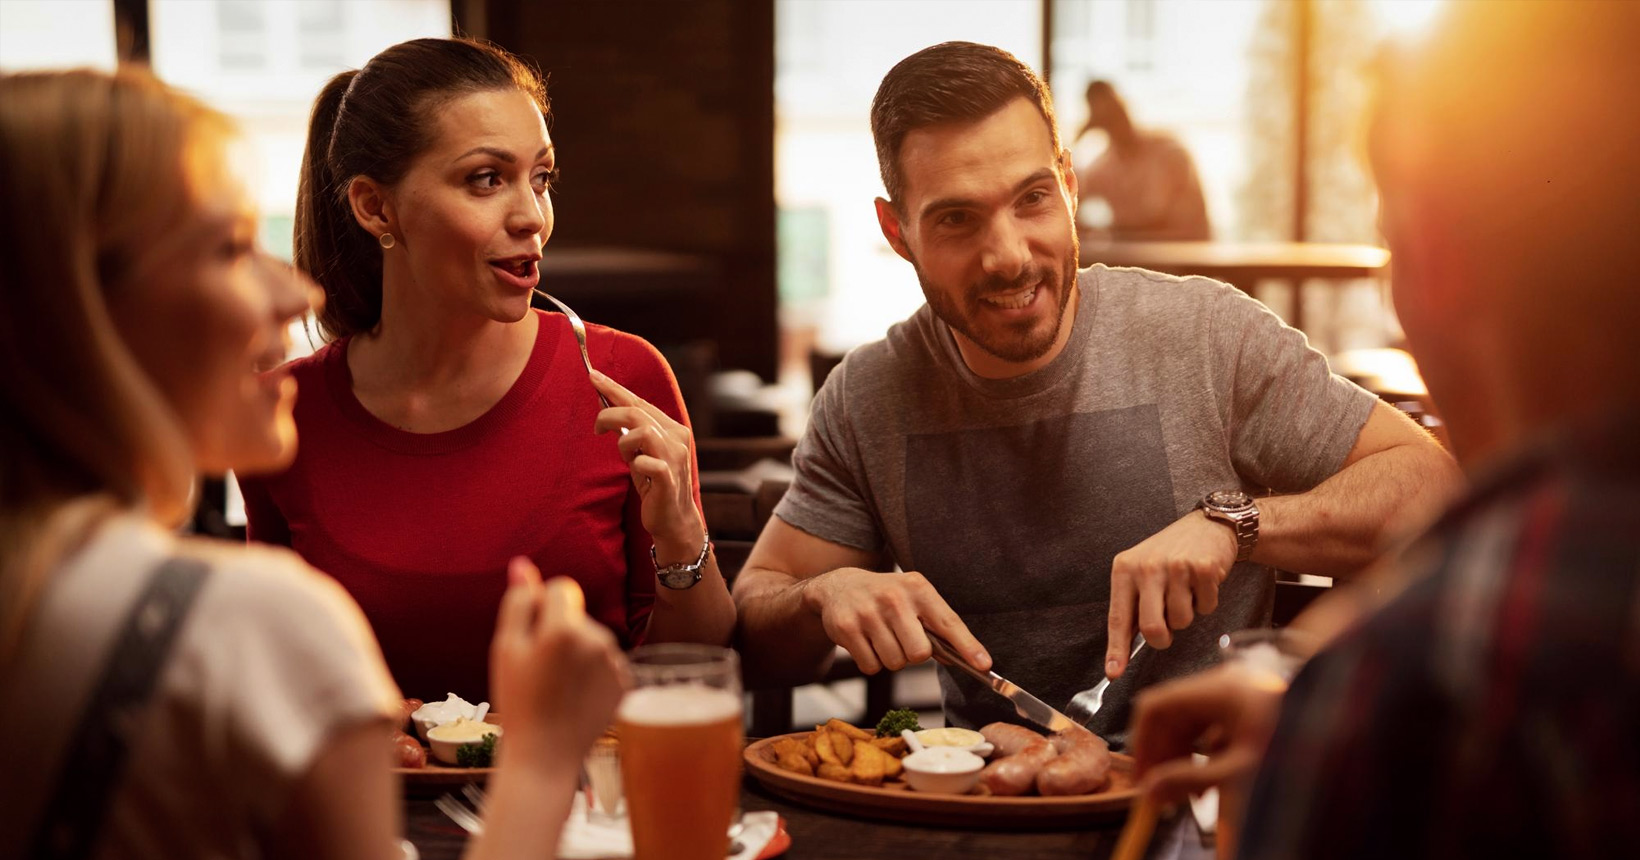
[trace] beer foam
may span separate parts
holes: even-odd
[[[623,722],[641,725],[671,726],[704,724],[739,718],[741,711],[740,698],[729,691],[700,684],[681,684],[664,686],[640,687],[627,693],[618,708],[618,719]]]

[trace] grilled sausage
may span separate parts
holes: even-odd
[[[427,751],[418,741],[401,731],[395,731],[393,737],[393,743],[398,762],[397,766],[403,768],[424,768],[427,760]]]
[[[422,700],[414,698],[404,698],[401,703],[401,710],[399,715],[398,728],[402,730],[409,725],[411,718],[411,714],[423,706],[424,702]]]
[[[988,764],[981,773],[981,782],[994,796],[1017,796],[1030,791],[1044,765],[1057,755],[1056,747],[1046,738],[1020,726],[1000,722],[991,724],[981,729],[981,733],[1001,757]]]
[[[1003,722],[994,722],[982,728],[981,733],[987,741],[995,747],[995,756],[1004,757],[1018,754],[1034,742],[1043,740],[1043,736],[1034,731],[1019,725]]]
[[[1035,782],[1038,792],[1044,796],[1081,795],[1096,791],[1108,782],[1111,760],[1107,742],[1091,732],[1077,728],[1053,735],[1050,741],[1059,754],[1044,765],[1038,773]]]

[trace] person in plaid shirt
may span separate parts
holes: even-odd
[[[1301,670],[1284,695],[1228,666],[1158,687],[1138,702],[1132,744],[1149,791],[1163,801],[1215,784],[1244,811],[1238,852],[1243,858],[1605,856],[1631,855],[1640,814],[1640,361],[1625,346],[1640,315],[1640,292],[1627,279],[1640,218],[1640,3],[1458,3],[1424,43],[1386,57],[1370,150],[1382,190],[1382,226],[1395,255],[1394,294],[1401,321],[1474,489],[1370,585],[1319,602],[1302,622],[1335,638]],[[1188,754],[1201,745],[1214,752],[1207,765],[1195,766]]]

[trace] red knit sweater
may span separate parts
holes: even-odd
[[[312,565],[336,578],[360,604],[380,641],[386,660],[404,695],[437,700],[452,691],[474,702],[488,699],[488,649],[510,558],[526,554],[548,576],[571,575],[585,591],[588,612],[612,630],[626,648],[639,643],[654,601],[655,577],[636,492],[612,434],[592,433],[600,403],[584,369],[573,333],[562,314],[538,312],[542,318],[532,355],[510,390],[483,417],[451,431],[423,435],[400,430],[376,418],[354,397],[344,338],[291,365],[300,392],[295,414],[299,437],[298,455],[289,470],[277,476],[242,479],[251,539],[292,547]],[[688,423],[678,388],[667,363],[651,345],[637,337],[589,323],[588,346],[593,365],[680,422]]]

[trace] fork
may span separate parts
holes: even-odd
[[[582,359],[590,379],[594,371],[590,362],[585,325],[576,312],[560,300],[539,288],[535,288],[532,292],[553,304],[565,315],[571,326],[577,341]],[[611,404],[601,391],[596,391],[598,398],[603,409],[611,408]],[[619,428],[621,436],[627,435],[629,431],[626,427]]]
[[[1085,725],[1092,720],[1101,707],[1104,694],[1112,681],[1108,676],[1103,678],[1094,686],[1075,695],[1065,710],[1066,714],[1076,721]],[[1138,632],[1134,639],[1134,644],[1130,657],[1130,662],[1146,644],[1143,634]]]
[[[472,783],[466,783],[462,787],[463,796],[468,800],[481,816],[486,810],[487,796],[483,789]]]
[[[479,835],[483,833],[484,827],[482,819],[448,792],[434,800],[436,807],[455,823],[470,834]]]
[[[535,287],[534,294],[548,301],[558,308],[568,319],[578,344],[583,363],[590,377],[594,371],[590,362],[585,325],[580,317],[568,305],[541,289]],[[603,408],[610,408],[611,404],[599,391],[597,395]]]

